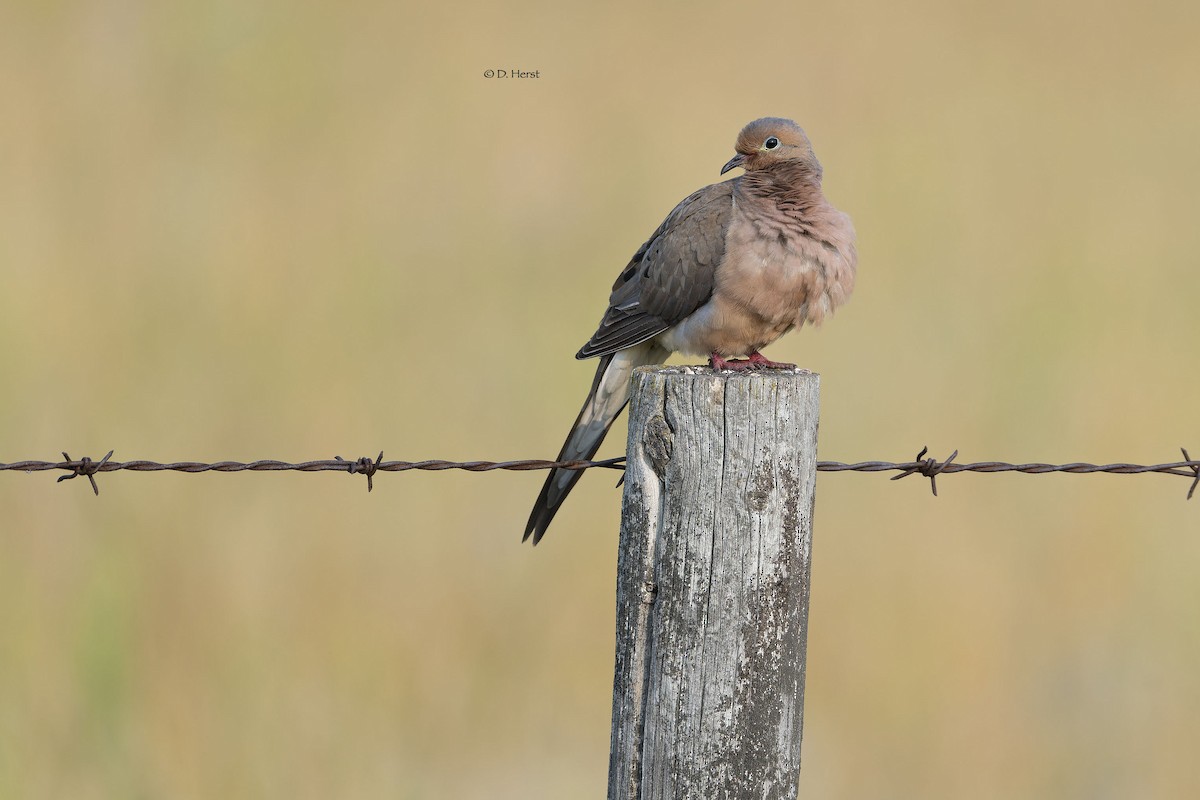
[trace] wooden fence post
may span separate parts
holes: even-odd
[[[634,372],[618,565],[616,661],[608,800],[771,799],[796,797],[800,760],[820,376],[800,370],[721,373],[698,367],[644,367]]]

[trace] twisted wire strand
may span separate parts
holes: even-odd
[[[147,472],[171,471],[185,473],[287,471],[310,472],[334,471],[367,475],[368,491],[373,490],[373,478],[378,472],[431,471],[458,470],[480,472],[499,470],[530,471],[553,469],[581,470],[598,468],[624,470],[625,458],[619,457],[594,461],[587,460],[555,461],[536,459],[501,461],[482,460],[459,462],[437,459],[418,461],[383,461],[383,451],[374,459],[365,456],[352,461],[337,456],[332,459],[312,460],[295,463],[268,459],[245,462],[228,460],[209,463],[192,461],[162,463],[148,460],[114,461],[110,452],[97,462],[88,457],[73,459],[64,451],[62,461],[27,460],[0,464],[0,471],[34,472],[60,470],[70,473],[59,477],[58,481],[87,476],[94,493],[100,493],[95,478],[98,473],[120,471]],[[1013,463],[994,461],[967,463],[956,462],[957,449],[945,461],[926,456],[929,448],[923,448],[911,462],[874,461],[856,462],[818,461],[817,470],[829,472],[898,472],[890,479],[895,480],[918,474],[929,479],[932,492],[937,495],[937,475],[965,472],[991,474],[1005,472],[1032,474],[1064,473],[1073,474],[1136,474],[1159,473],[1193,478],[1187,497],[1191,498],[1200,482],[1200,462],[1191,459],[1186,449],[1180,448],[1185,460],[1151,465],[1124,463],[1094,464],[1079,461],[1061,464],[1037,463]]]

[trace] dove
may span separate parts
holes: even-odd
[[[790,330],[807,324],[818,325],[848,299],[855,284],[857,259],[855,230],[849,217],[829,204],[822,192],[822,168],[803,129],[792,120],[770,117],[752,121],[738,133],[734,156],[720,169],[721,176],[739,166],[744,172],[740,176],[702,188],[680,202],[630,260],[613,285],[608,306],[594,334],[575,356],[579,359],[600,358],[590,392],[556,460],[590,460],[628,401],[632,371],[642,365],[662,363],[673,353],[706,356],[713,371],[795,368],[766,358],[760,351]],[[583,471],[552,468],[530,515],[523,539],[538,543]]]

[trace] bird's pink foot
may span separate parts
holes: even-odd
[[[759,352],[755,351],[749,355],[747,361],[759,368],[766,369],[795,369],[796,365],[791,363],[775,362],[768,359]]]
[[[722,358],[718,353],[714,352],[710,356],[709,362],[710,368],[716,371],[732,370],[737,371],[744,370],[750,368],[749,362],[745,360],[739,360],[733,359],[729,360]]]
[[[796,369],[794,364],[771,361],[758,352],[753,350],[747,359],[725,359],[715,352],[710,355],[709,363],[711,368],[716,371],[727,370],[739,371],[763,369]]]

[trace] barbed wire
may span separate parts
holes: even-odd
[[[58,470],[70,473],[58,477],[58,482],[83,476],[87,478],[95,494],[100,494],[95,477],[98,473],[120,471],[147,472],[169,471],[182,473],[288,471],[310,472],[335,471],[366,475],[368,492],[373,490],[373,477],[380,472],[463,470],[477,472],[498,470],[527,471],[555,469],[580,470],[599,468],[624,470],[625,457],[602,460],[551,461],[547,460],[479,461],[456,462],[444,460],[404,461],[383,461],[383,451],[374,459],[365,456],[352,461],[336,456],[332,459],[293,463],[276,460],[161,463],[147,460],[113,461],[111,450],[97,462],[86,456],[76,461],[63,451],[63,462],[31,460],[0,464],[0,471],[36,472]],[[899,472],[890,480],[897,480],[918,474],[929,479],[933,495],[937,495],[936,479],[939,475],[966,472],[990,473],[1013,472],[1028,474],[1068,473],[1073,474],[1130,474],[1161,473],[1193,478],[1186,497],[1190,500],[1200,482],[1200,462],[1191,459],[1186,449],[1182,448],[1183,461],[1149,465],[1126,463],[1097,464],[1078,462],[1060,464],[1034,463],[1017,464],[997,461],[957,463],[958,449],[943,461],[928,456],[927,446],[919,452],[914,460],[906,462],[869,461],[853,463],[818,461],[817,470],[831,472]]]

